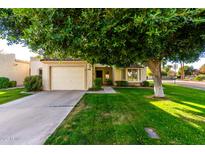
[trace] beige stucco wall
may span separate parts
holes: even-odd
[[[93,72],[92,68],[93,69],[91,64],[87,64],[87,70],[86,68],[87,72],[87,88],[91,88],[93,83],[93,74],[92,70]]]
[[[83,67],[85,71],[85,76],[84,74],[85,80],[84,78],[85,85],[85,89],[92,87],[93,79],[93,74],[95,77],[95,71],[91,70],[93,69],[92,65],[88,63],[85,61],[45,61],[41,62],[39,59],[35,58],[34,58],[32,59],[31,60],[30,66],[31,68],[31,75],[38,75],[40,67],[41,69],[42,67],[43,75],[42,73],[43,83],[43,89],[46,90],[51,90],[51,71],[52,67]],[[111,74],[114,82],[116,81],[123,80],[122,77],[122,69],[124,69],[124,68],[121,68],[113,67]],[[147,80],[146,79],[146,68],[141,68],[142,70],[142,75],[141,81]],[[97,64],[93,66],[96,67],[106,67],[103,65]],[[125,69],[126,70],[127,70],[127,68]]]
[[[121,72],[121,68],[113,67],[113,81],[116,82],[114,81],[118,81],[122,80],[121,75],[122,77]]]
[[[17,85],[23,85],[23,80],[24,82],[25,77],[29,75],[29,62],[22,61],[20,60],[16,60],[14,54],[0,54],[0,76],[3,77],[7,77],[11,80],[17,81]]]
[[[50,90],[50,81],[51,83],[50,78],[50,74],[49,65],[48,64],[44,64],[43,67],[42,71],[43,70],[42,76],[43,88],[45,90]]]
[[[30,75],[39,75],[39,69],[42,69],[43,67],[43,63],[41,62],[39,58],[35,57],[31,57],[30,62]]]
[[[67,62],[53,61],[54,62],[50,61],[45,62],[47,61],[43,62],[41,62],[42,64],[43,76],[42,74],[43,82],[43,89],[46,90],[51,90],[51,71],[52,67],[83,67],[85,70],[85,74],[84,78],[85,82],[85,89],[87,89],[91,87],[92,87],[92,69],[91,65],[84,61],[71,61]],[[34,67],[35,69],[35,65],[33,65]],[[31,69],[32,71],[32,68]]]

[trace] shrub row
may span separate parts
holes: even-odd
[[[128,81],[116,81],[116,85],[122,87],[124,87],[128,86]]]
[[[41,76],[29,76],[25,78],[24,83],[25,89],[28,91],[37,91],[42,90],[42,80]],[[6,88],[15,87],[17,86],[17,82],[15,81],[10,81],[9,78],[5,77],[0,77],[0,89]]]
[[[120,87],[124,87],[128,86],[128,81],[116,81],[116,85]],[[145,87],[153,87],[153,83],[151,83],[147,81],[142,81],[144,82],[140,83],[140,86]]]
[[[196,76],[194,79],[194,80],[201,81],[205,80],[205,75],[199,74],[201,75]]]
[[[10,81],[9,78],[5,77],[0,77],[0,89],[4,88],[15,87],[16,87],[17,84],[16,81]]]
[[[107,85],[113,85],[113,83],[111,79],[107,79],[105,80],[106,84]]]
[[[151,84],[147,81],[143,81],[141,84],[142,87],[149,87],[150,85]]]
[[[16,87],[17,86],[17,82],[15,81],[9,81],[9,87]]]
[[[98,90],[102,89],[102,79],[100,78],[96,78],[93,83],[93,87],[89,90]],[[128,86],[128,81],[115,81],[116,85],[116,86],[120,87],[124,87]],[[147,81],[143,81],[140,85],[144,87],[150,87],[154,85],[152,84],[151,83]],[[108,82],[110,83],[106,82],[107,85],[112,85],[112,81],[111,80]]]

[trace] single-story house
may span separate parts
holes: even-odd
[[[17,82],[17,85],[23,85],[23,82],[26,76],[29,76],[29,62],[27,61],[19,60],[15,58],[15,54],[7,54],[1,53],[0,56],[0,77],[6,77]]]
[[[113,81],[114,84],[116,80],[117,81],[128,81],[129,84],[138,84],[141,82],[146,80],[146,67],[135,65],[129,66],[131,67],[121,68],[111,66],[96,64],[93,66],[87,62],[79,59],[68,59],[59,61],[58,59],[45,59],[31,58],[30,65],[31,75],[42,75],[43,83],[43,89],[46,90],[86,90],[92,87],[93,80],[96,78],[102,78],[103,83],[106,84],[106,81],[109,80]]]

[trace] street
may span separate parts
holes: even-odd
[[[193,81],[188,81],[176,80],[176,84],[187,87],[198,89],[205,90],[205,82]],[[163,83],[174,83],[174,80],[163,80]]]

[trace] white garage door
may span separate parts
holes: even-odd
[[[52,67],[51,70],[51,89],[54,90],[84,90],[85,88],[85,72],[84,67]]]

